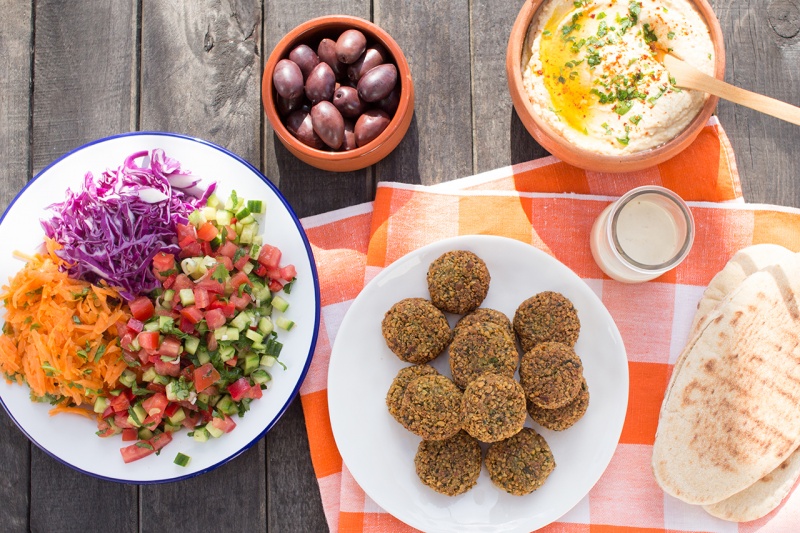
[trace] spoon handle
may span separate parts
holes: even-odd
[[[733,86],[701,72],[689,64],[669,54],[665,54],[663,60],[664,65],[675,79],[677,86],[709,93],[724,99],[786,121],[800,126],[800,107],[795,106],[769,97]]]

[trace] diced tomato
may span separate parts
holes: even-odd
[[[164,432],[153,436],[149,441],[156,451],[158,451],[171,442],[172,438],[172,434]]]
[[[236,310],[242,311],[250,304],[252,300],[251,296],[247,293],[243,293],[241,297],[234,293],[230,297],[229,301],[235,306]]]
[[[206,324],[210,330],[215,330],[221,327],[225,324],[227,320],[224,313],[222,309],[217,308],[206,311],[205,316]]]
[[[191,238],[196,240],[197,236],[197,231],[195,227],[190,224],[186,224],[176,223],[176,229],[179,243],[185,239]]]
[[[279,248],[267,244],[263,244],[259,254],[258,262],[264,265],[268,268],[278,268],[282,254]]]
[[[210,242],[206,241],[199,241],[200,247],[201,247],[201,251],[203,256],[210,256],[213,252]]]
[[[229,302],[218,301],[214,301],[209,306],[209,310],[214,310],[218,309],[222,311],[226,318],[231,318],[235,313],[236,309],[234,305],[228,301]]]
[[[233,270],[233,263],[232,259],[226,256],[222,255],[218,255],[215,259],[216,259],[217,263],[222,265],[227,269],[225,270],[229,271]]]
[[[228,225],[230,226],[226,226],[226,237],[227,241],[234,241],[237,237],[236,230],[234,226],[232,225]]]
[[[260,263],[258,263],[258,265],[253,271],[254,274],[260,277],[265,277],[268,271],[267,267],[264,265]]]
[[[251,386],[249,390],[245,394],[245,398],[255,399],[259,399],[264,395],[259,385],[255,385]]]
[[[232,357],[232,358],[226,361],[225,364],[229,366],[234,367],[237,365],[238,361],[238,357]]]
[[[282,280],[290,281],[295,278],[297,274],[296,269],[294,265],[288,265],[280,268],[280,276]]]
[[[150,430],[154,430],[160,425],[163,418],[163,413],[157,413],[152,415],[147,416],[142,423],[142,427]]]
[[[127,329],[135,333],[141,332],[143,328],[143,322],[135,318],[131,318],[126,325]]]
[[[133,340],[138,336],[134,333],[129,331],[124,334],[120,339],[120,346],[124,349],[130,349]]]
[[[119,412],[114,415],[114,423],[117,427],[122,429],[133,428],[134,426],[128,422],[128,415],[127,411],[123,412]]]
[[[142,349],[140,349],[136,354],[143,366],[149,362],[149,355],[146,350]],[[147,368],[143,368],[144,371]]]
[[[207,277],[197,282],[194,286],[205,290],[209,293],[214,294],[220,294],[224,292],[224,287],[221,282],[213,278]]]
[[[222,418],[214,417],[211,422],[214,427],[222,430],[226,433],[230,433],[236,426],[236,424],[230,416],[226,415]]]
[[[194,304],[197,309],[205,309],[210,302],[209,292],[204,287],[195,286],[193,292],[194,292],[195,304]]]
[[[168,401],[165,394],[161,393],[156,393],[143,401],[142,406],[149,415],[159,414],[163,414],[169,402]]]
[[[244,253],[246,254],[242,255],[239,259],[234,262],[234,267],[238,270],[242,270],[245,266],[250,260],[251,259],[249,253]]]
[[[183,259],[189,257],[197,257],[203,255],[203,249],[200,243],[196,241],[185,244],[181,246],[181,250],[179,254],[179,258]]]
[[[188,307],[183,308],[180,312],[182,319],[189,321],[192,325],[196,324],[202,320],[204,315],[202,310],[193,305]]]
[[[127,411],[130,406],[130,402],[128,398],[125,394],[119,394],[111,399],[109,405],[115,413],[127,412]]]
[[[199,413],[187,413],[186,416],[182,422],[182,425],[187,429],[191,430],[195,428],[203,416]]]
[[[201,392],[218,381],[220,378],[219,372],[214,368],[213,364],[209,362],[195,369],[193,375],[194,386],[196,391]]]
[[[217,253],[228,258],[233,259],[238,248],[236,244],[230,241],[227,241],[218,248]],[[230,271],[233,268],[229,268]]]
[[[129,303],[129,307],[134,318],[140,321],[145,321],[152,317],[154,313],[154,306],[151,300],[145,296],[140,296]]]
[[[161,343],[157,352],[161,355],[174,358],[179,356],[182,350],[181,340],[176,337],[172,336],[167,336]]]
[[[134,441],[138,439],[138,433],[137,429],[133,428],[127,428],[122,431],[122,441]]]
[[[165,409],[164,411],[164,415],[168,417],[172,417],[180,408],[180,406],[176,403],[169,403]]]
[[[178,363],[166,362],[162,361],[160,356],[155,359],[154,364],[155,370],[158,374],[163,376],[178,377],[180,374],[180,366]]]
[[[172,274],[166,278],[163,282],[163,286],[165,289],[169,289],[173,286],[175,281],[177,277],[177,274]]]
[[[170,274],[166,273],[176,268],[175,267],[175,260],[174,255],[163,252],[159,252],[154,256],[153,261],[152,270],[155,277],[161,281],[164,281]]]
[[[214,239],[218,234],[218,230],[214,224],[210,222],[206,222],[200,226],[197,230],[197,238],[204,241],[210,241]]]
[[[158,349],[159,345],[159,332],[142,331],[144,332],[139,333],[137,338],[139,343],[140,347],[148,351],[149,352],[154,353]]]
[[[114,415],[114,411],[112,407],[109,405],[103,412],[101,416],[102,419],[105,419],[109,417]]]
[[[271,292],[277,292],[283,289],[283,286],[279,280],[270,280],[270,282],[268,286]]]
[[[154,453],[154,451],[147,441],[140,441],[136,443],[120,449],[124,463],[130,463],[150,455]]]
[[[213,351],[217,350],[218,346],[218,342],[215,336],[214,335],[213,331],[211,331],[207,333],[206,337],[206,341],[207,347],[209,351]]]
[[[244,271],[239,271],[231,277],[230,282],[231,285],[234,290],[238,289],[240,285],[247,284],[248,286],[252,286],[252,282]]]
[[[195,412],[199,410],[199,407],[195,404],[194,404],[189,401],[180,401],[179,400],[178,405],[186,410],[193,411]]]
[[[244,398],[250,387],[249,379],[245,377],[242,377],[227,387],[228,392],[233,400],[237,402]]]
[[[166,387],[163,385],[155,383],[148,383],[146,387],[147,390],[154,392],[158,392],[165,393]]]
[[[116,432],[106,420],[102,419],[98,421],[98,430],[97,435],[103,438],[109,437],[116,434]]]

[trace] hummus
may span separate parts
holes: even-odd
[[[690,0],[546,0],[536,14],[527,35],[522,61],[523,83],[536,112],[567,140],[584,149],[607,155],[624,155],[653,148],[674,138],[697,116],[705,101],[707,94],[676,87],[674,79],[656,57],[653,46],[668,51],[710,75],[714,75],[714,48],[707,25]]]

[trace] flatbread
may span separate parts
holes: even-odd
[[[653,467],[656,480],[664,491],[688,503],[705,505],[713,504],[744,490],[779,466],[800,445],[800,411],[795,406],[800,400],[800,308],[800,257],[793,255],[786,260],[750,275],[709,315],[706,323],[691,341],[679,358],[682,363],[664,400],[653,450]]]
[[[713,277],[698,304],[698,308],[691,327],[689,337],[692,338],[702,327],[706,318],[716,306],[750,275],[766,267],[788,258],[795,253],[780,245],[763,243],[749,246],[738,251],[727,263],[724,268]]]
[[[791,490],[800,475],[800,450],[796,450],[777,468],[746,489],[718,503],[704,506],[705,510],[713,516],[726,520],[738,522],[746,522],[761,518],[776,508]]]

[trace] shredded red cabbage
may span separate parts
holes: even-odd
[[[96,182],[91,172],[86,174],[82,190],[75,192],[68,190],[65,201],[48,206],[55,214],[49,221],[40,221],[47,236],[55,240],[64,247],[56,253],[70,265],[69,276],[93,283],[103,280],[120,290],[121,294],[127,301],[161,286],[150,270],[152,259],[159,252],[178,254],[176,223],[187,223],[189,214],[196,208],[203,206],[217,185],[212,183],[205,191],[199,185],[199,178],[180,168],[180,163],[175,159],[167,157],[163,149],[154,149],[151,153],[144,151],[131,154],[117,170],[107,169]],[[146,157],[143,167],[138,167],[135,160]]]

